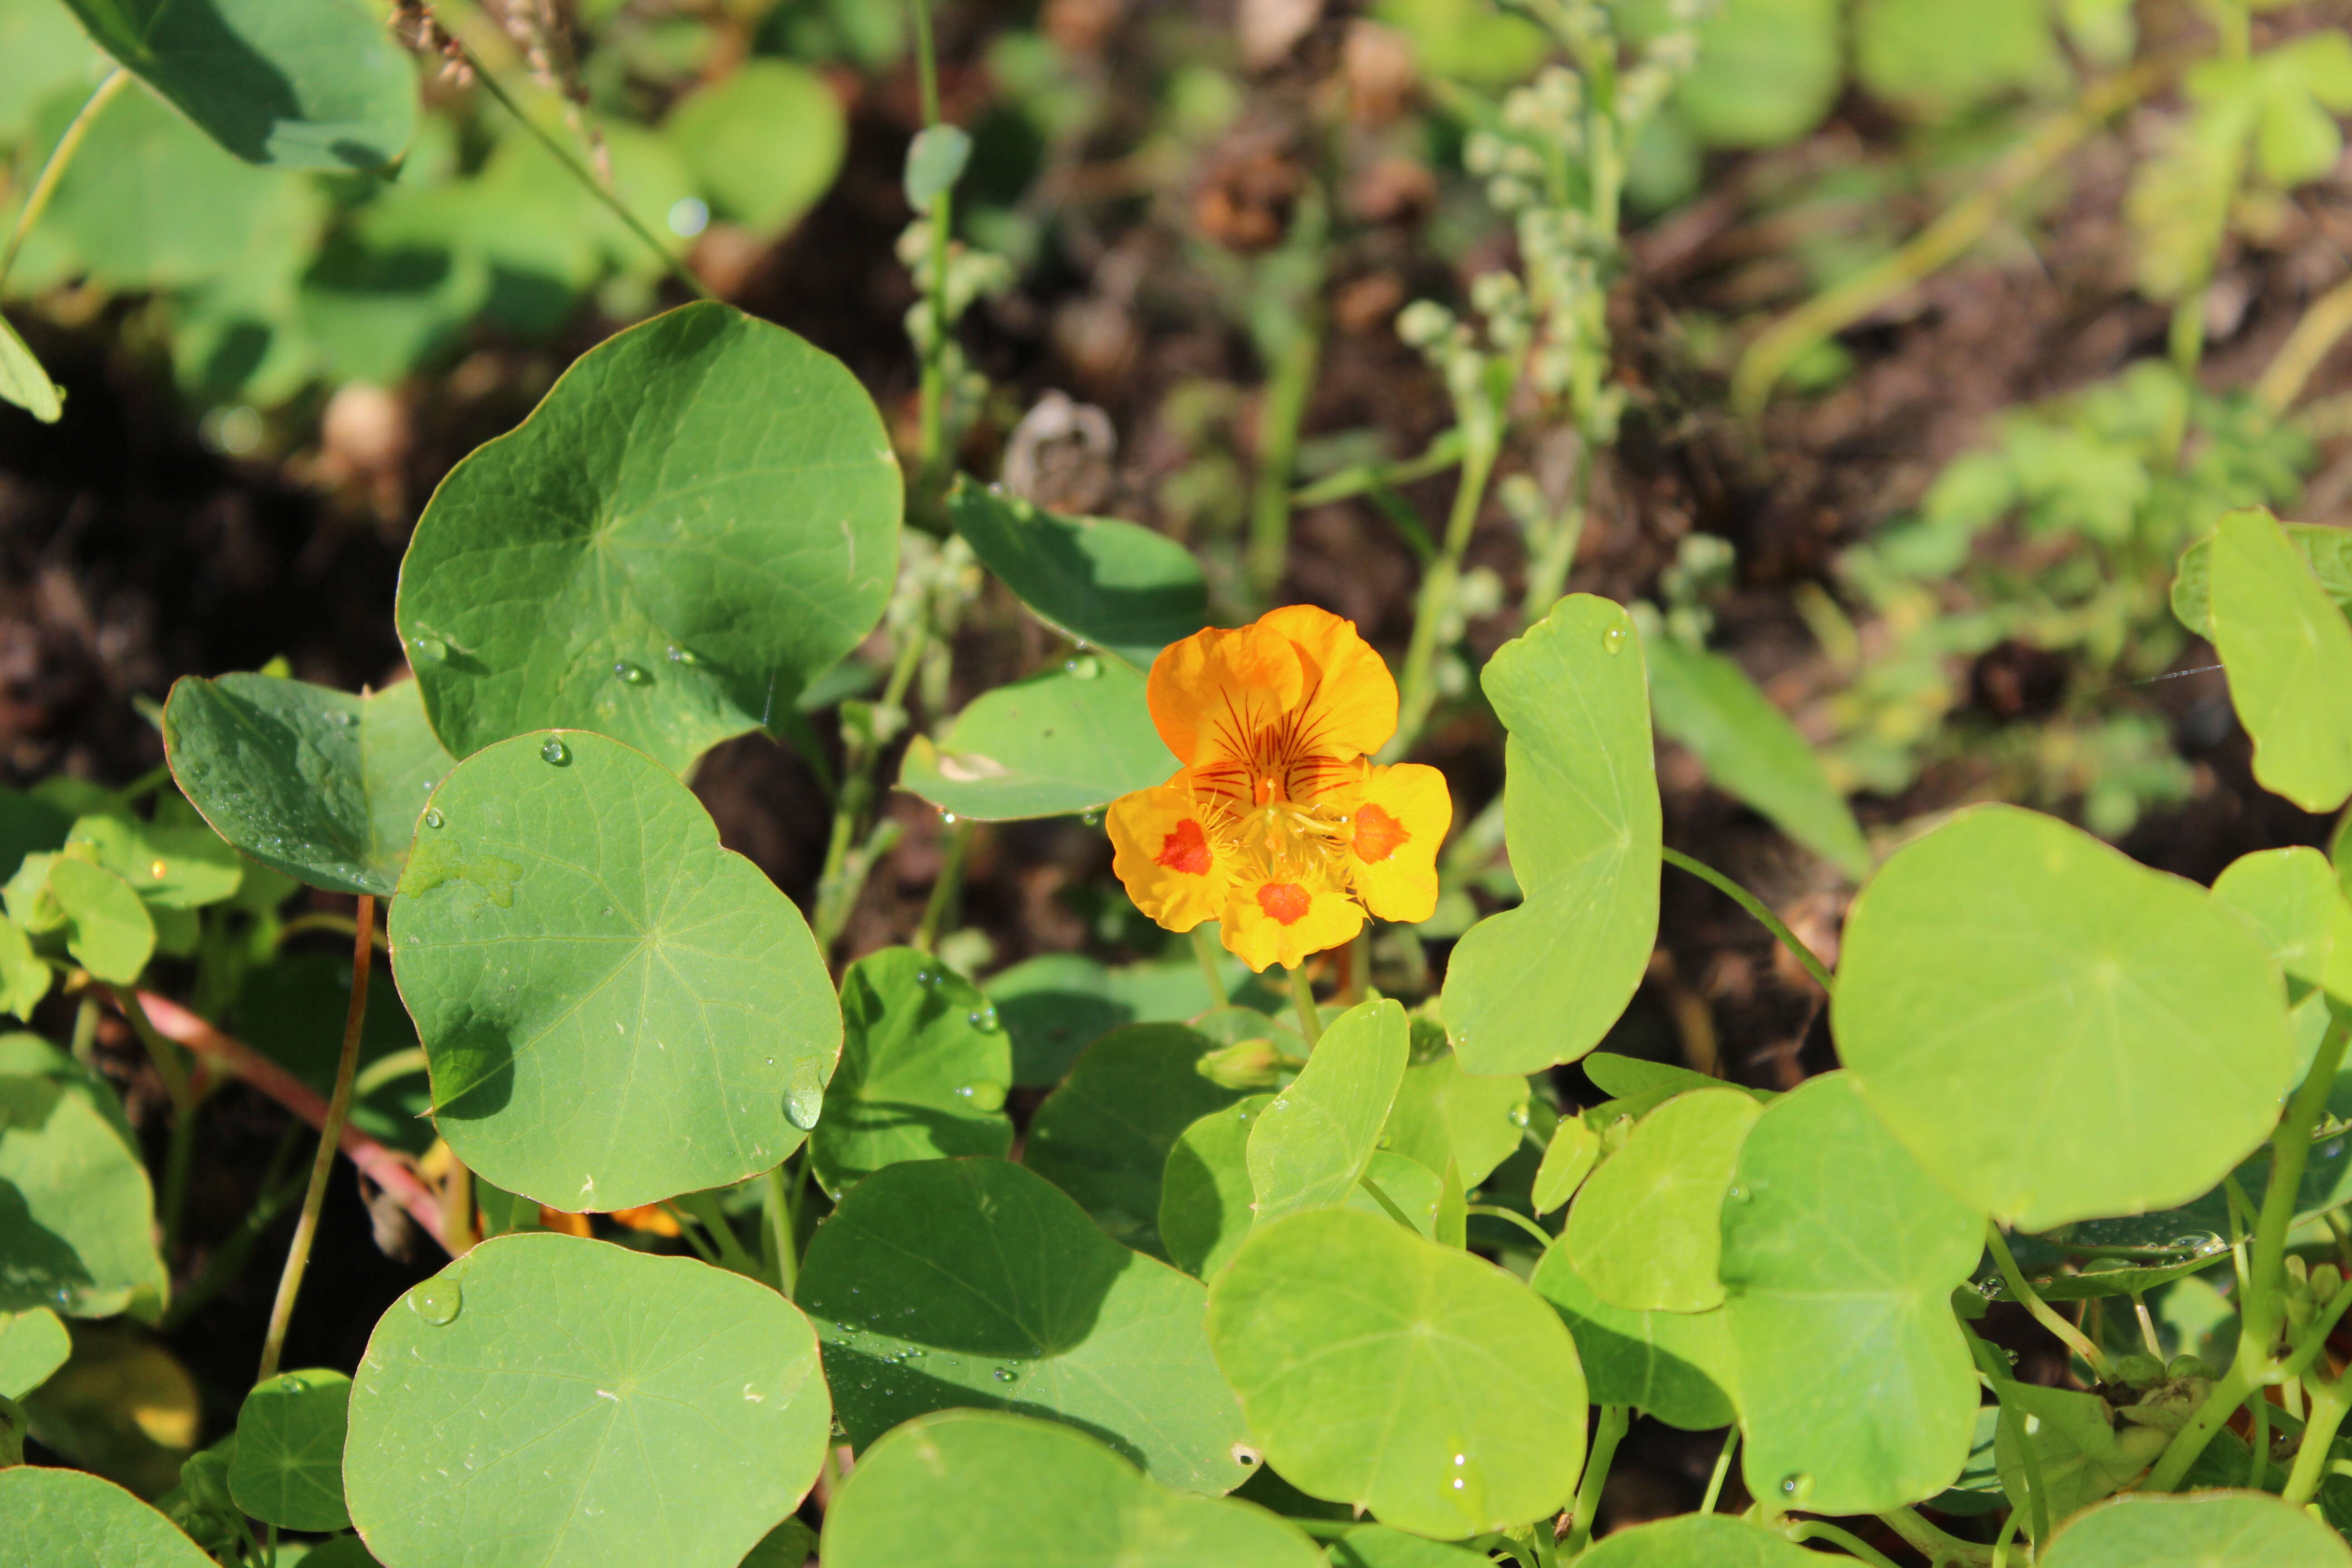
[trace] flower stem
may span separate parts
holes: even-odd
[[[1630,1406],[1605,1404],[1601,1410],[1583,1474],[1574,1500],[1571,1531],[1566,1542],[1565,1556],[1572,1560],[1584,1551],[1591,1541],[1601,1493],[1616,1450],[1630,1425]]]
[[[2112,1380],[2112,1370],[2102,1352],[2077,1328],[2062,1317],[2035,1292],[2025,1279],[1996,1221],[1987,1221],[1987,1241],[2012,1299],[2024,1306],[2032,1316],[2090,1366],[2103,1382]]]
[[[920,346],[918,455],[914,503],[909,510],[915,519],[928,520],[936,514],[949,467],[945,426],[945,363],[950,326],[947,277],[953,217],[952,189],[941,189],[934,195],[926,218],[928,237],[926,311],[929,341]],[[941,121],[930,0],[911,0],[919,96],[926,130]]]
[[[1296,1015],[1302,1034],[1310,1051],[1318,1043],[1322,1026],[1305,965],[1287,971]]]
[[[941,864],[911,944],[918,951],[928,954],[934,951],[940,929],[955,908],[962,875],[977,825],[968,819],[960,819],[949,829]]]
[[[796,1286],[797,1264],[795,1216],[792,1198],[792,1184],[785,1174],[787,1161],[768,1171],[763,1177],[766,1215],[777,1286],[781,1293],[790,1300]]]
[[[358,896],[350,995],[334,1085],[301,1209],[270,1314],[256,1382],[265,1382],[277,1373],[290,1317],[302,1284],[341,1131],[352,1100],[372,969],[374,897],[367,893]]]
[[[1731,879],[1703,862],[1670,847],[1661,847],[1661,859],[1706,881],[1726,894],[1759,922],[1792,954],[1826,993],[1833,993],[1834,984],[1831,972],[1768,906]]]
[[[2301,1506],[2312,1500],[2326,1474],[2336,1436],[2352,1405],[2352,1391],[2347,1391],[2343,1378],[2313,1381],[2308,1384],[2310,1395],[2309,1415],[2293,1468],[2281,1495],[2285,1503]],[[2255,1473],[2258,1479],[2267,1456],[2258,1448],[2254,1456]]]
[[[1229,997],[1220,969],[1217,956],[1218,945],[1210,933],[1216,928],[1205,922],[1194,927],[1190,934],[1190,940],[1202,975],[1212,1007],[1220,1009],[1229,1005]]]
[[[1872,1548],[1847,1531],[1822,1521],[1809,1521],[1796,1525],[1787,1532],[1792,1540],[1801,1542],[1825,1539],[1850,1555],[1876,1568],[1897,1568],[1892,1560]]]
[[[1298,439],[1321,354],[1321,336],[1311,318],[1301,318],[1276,356],[1259,409],[1257,466],[1254,487],[1247,579],[1254,604],[1270,605],[1286,571],[1292,501],[1291,488]]]
[[[7,239],[5,250],[0,252],[0,289],[5,289],[5,282],[25,240],[52,198],[58,183],[100,111],[131,79],[128,71],[119,66],[97,86],[65,131],[38,174]]]
[[[1739,1446],[1741,1436],[1741,1428],[1736,1423],[1728,1428],[1727,1437],[1714,1467],[1699,1510],[1700,1513],[1713,1513],[1716,1510]]]

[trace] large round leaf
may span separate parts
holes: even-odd
[[[523,736],[486,749],[458,766],[433,795],[391,914],[394,973],[430,1058],[436,1121],[460,1158],[495,1184],[566,1210],[625,1208],[740,1180],[780,1163],[813,1125],[842,1039],[838,1007],[813,937],[793,904],[748,860],[719,847],[712,820],[679,780],[643,753],[595,734],[567,731]]]
[[[405,680],[380,693],[362,696],[262,674],[235,673],[212,680],[189,676],[175,683],[163,714],[163,739],[175,781],[217,833],[253,858],[306,882],[334,891],[389,895],[405,864],[425,796],[454,763],[425,721],[416,683]]]
[[[2210,605],[2215,646],[2226,668],[2232,703],[2254,744],[2252,768],[2258,783],[2311,812],[2331,811],[2352,795],[2352,626],[2274,519],[2263,510],[2245,510],[2225,515],[2217,531],[2211,551]]]
[[[667,1568],[730,1568],[795,1507],[820,1469],[831,1419],[814,1336],[800,1313],[766,1286],[688,1258],[656,1257],[565,1236],[537,1232],[488,1239],[395,1302],[375,1326],[352,1390],[344,1469],[351,1517],[376,1557],[393,1568],[494,1562],[513,1568],[583,1568],[656,1560]]]
[[[1768,1106],[1740,1147],[1733,1186],[1723,1202],[1721,1265],[1738,1403],[1746,1436],[1741,1458],[1750,1493],[1819,1514],[1883,1512],[1934,1495],[1952,1484],[1968,1458],[1979,1401],[1973,1365],[1948,1298],[1970,1273],[1982,1249],[1982,1218],[1939,1186],[1868,1111],[1848,1074],[1818,1077]]]
[[[1653,1522],[1612,1533],[1579,1560],[1579,1568],[1818,1568],[1822,1556],[1744,1519],[1717,1514],[1690,1514]]]
[[[950,521],[981,560],[1042,621],[1074,638],[1101,648],[1139,670],[1148,670],[1162,647],[1199,631],[1207,622],[1207,583],[1199,563],[1185,546],[1139,525],[1114,519],[1058,517],[1019,499],[962,480],[949,498]]]
[[[1585,1384],[1569,1331],[1541,1299],[1490,1262],[1414,1236],[1391,1221],[1344,1209],[1308,1210],[1255,1230],[1210,1290],[1209,1339],[1271,1466],[1307,1495],[1360,1505],[1387,1524],[1447,1540],[1523,1524],[1556,1511],[1574,1490],[1583,1457]]]
[[[2022,1230],[2042,1231],[2070,1221],[2178,1206],[2210,1189],[2270,1131],[2294,1066],[2280,973],[2249,928],[2192,883],[2141,867],[2084,832],[2040,814],[1993,805],[1968,810],[1891,858],[1850,911],[1832,1017],[1840,1053],[1865,1098],[1906,1147],[1953,1192]]]
[[[770,57],[748,60],[718,83],[698,89],[680,100],[663,129],[719,215],[767,235],[795,221],[824,194],[840,169],[848,136],[841,101],[824,78],[800,65]]]
[[[1446,1046],[1429,1060],[1413,1062],[1405,1072],[1380,1141],[1381,1148],[1414,1161],[1442,1176],[1450,1160],[1465,1190],[1478,1186],[1522,1143],[1529,1116],[1529,1080],[1519,1076],[1477,1077],[1465,1070],[1452,1047]]]
[[[352,1379],[332,1369],[310,1369],[277,1375],[248,1393],[236,1420],[236,1447],[228,1467],[227,1484],[238,1508],[273,1525],[310,1531],[335,1531],[351,1526],[343,1498],[342,1468]]]
[[[20,1465],[0,1470],[0,1518],[8,1527],[0,1532],[0,1568],[60,1568],[67,1563],[88,1568],[213,1568],[213,1562],[163,1516],[120,1486],[79,1470]]]
[[[893,1163],[955,1155],[1003,1155],[1010,1148],[1013,1128],[1002,1109],[1012,1074],[1011,1047],[993,1008],[976,987],[928,954],[901,946],[869,954],[851,965],[841,984],[845,1040],[839,1068],[825,1092],[824,1119],[811,1135],[820,1181],[834,1193]]]
[[[1323,1568],[1323,1556],[1296,1527],[1253,1505],[1182,1494],[1160,1486],[1100,1444],[1068,1426],[995,1412],[948,1410],[913,1421],[891,1433],[865,1455],[826,1512],[820,1556],[827,1568],[1038,1568],[1043,1563],[1118,1564],[1124,1568]]]
[[[1160,1237],[1173,1263],[1199,1279],[1213,1279],[1245,1240],[1256,1218],[1257,1205],[1247,1161],[1248,1140],[1259,1116],[1275,1097],[1260,1093],[1198,1119],[1179,1136],[1164,1166],[1160,1212]],[[1425,1236],[1433,1236],[1436,1214],[1444,1192],[1442,1177],[1418,1162],[1378,1149],[1340,1205],[1387,1218],[1391,1204]]]
[[[1190,1491],[1226,1492],[1249,1475],[1235,1451],[1246,1436],[1234,1396],[1216,1371],[1202,1326],[1206,1292],[1199,1281],[1111,1242],[1068,1197],[1034,1173],[996,1159],[911,1162],[884,1169],[853,1189],[812,1240],[797,1295],[819,1333],[843,1430],[861,1448],[908,1417],[951,1405],[998,1407],[1066,1421],[1105,1439],[1161,1482]]]
[[[415,67],[393,39],[385,22],[359,0],[67,0],[99,44],[159,91],[224,147],[248,162],[289,168],[376,169],[394,161],[407,146],[416,118]]]
[[[1484,1075],[1523,1074],[1581,1056],[1597,1045],[1629,1001],[1649,961],[1656,932],[1662,826],[1641,643],[1622,607],[1590,595],[1563,597],[1545,620],[1496,652],[1481,682],[1510,734],[1506,752],[1506,824],[1512,867],[1527,901],[1479,922],[1459,942],[1449,963],[1444,998],[1444,1022],[1465,1070]]]
[[[1754,1098],[1737,1089],[1717,1087],[1676,1095],[1640,1120],[1625,1142],[1582,1185],[1570,1210],[1562,1239],[1575,1269],[1601,1299],[1623,1310],[1640,1312],[1700,1312],[1721,1304],[1725,1296],[1717,1274],[1720,1242],[1718,1215],[1741,1142],[1762,1110]]]
[[[791,333],[720,304],[697,302],[617,334],[575,362],[522,426],[479,447],[445,479],[417,525],[402,568],[395,617],[436,732],[457,756],[528,730],[576,724],[637,745],[677,772],[714,742],[761,725],[873,628],[894,583],[903,487],[873,402],[843,365]]]
[[[1602,1300],[1579,1273],[1563,1244],[1555,1243],[1546,1253],[1528,1282],[1554,1307],[1571,1331],[1593,1403],[1631,1405],[1673,1426],[1700,1432],[1726,1426],[1737,1419],[1727,1312],[1719,1308],[1702,1312],[1629,1311]]]
[[[1406,1068],[1409,1026],[1402,1008],[1393,1000],[1379,1000],[1353,1007],[1327,1028],[1297,1079],[1265,1105],[1248,1135],[1246,1156],[1256,1223],[1265,1224],[1306,1208],[1348,1205],[1365,1173]]]
[[[2344,1540],[2319,1521],[2273,1496],[2253,1492],[2208,1492],[2185,1496],[2130,1495],[2085,1511],[2062,1529],[2041,1559],[2044,1568],[2345,1568],[2352,1560]]]
[[[121,1311],[139,1298],[159,1306],[167,1280],[152,1238],[153,1197],[137,1141],[126,1123],[110,1085],[65,1053],[30,1033],[0,1036],[0,1312],[47,1307],[69,1315],[105,1317]]]
[[[983,693],[958,715],[940,744],[918,734],[904,754],[898,785],[945,810],[978,820],[1011,820],[1097,810],[1123,795],[1166,781],[1174,763],[1150,717],[1142,678],[1126,667],[1087,653],[1051,671]]]
[[[1244,1097],[1244,1091],[1222,1087],[1198,1072],[1198,1063],[1215,1043],[1190,1027],[1165,1023],[1132,1026],[1107,1035],[1082,1052],[1061,1088],[1046,1100],[1029,1128],[1022,1163],[1070,1194],[1114,1239],[1156,1256],[1163,1256],[1157,1227],[1163,1168],[1178,1137],[1197,1119]]]

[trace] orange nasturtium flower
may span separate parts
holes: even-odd
[[[1408,922],[1428,918],[1438,896],[1435,854],[1450,826],[1451,804],[1443,774],[1427,765],[1377,765],[1368,760],[1396,731],[1399,693],[1384,664],[1349,622],[1310,605],[1273,610],[1249,627],[1205,630],[1164,649],[1151,668],[1146,695],[1156,728],[1181,765],[1166,784],[1121,796],[1108,811],[1117,873],[1139,907],[1164,928],[1188,931],[1206,921],[1219,921],[1224,945],[1260,973],[1273,963],[1296,967],[1309,954],[1348,942],[1367,916]]]

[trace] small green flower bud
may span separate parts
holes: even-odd
[[[2192,1354],[2183,1353],[2173,1358],[2166,1369],[2168,1377],[2176,1380],[2197,1378],[2210,1380],[2220,1375],[2210,1364]]]
[[[2165,1380],[2166,1365],[2152,1355],[2136,1352],[2119,1357],[2113,1363],[2116,1379],[2136,1389],[2145,1390]]]

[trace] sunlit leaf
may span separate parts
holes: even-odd
[[[343,1499],[342,1469],[352,1379],[332,1369],[309,1369],[275,1376],[249,1392],[237,1416],[236,1450],[228,1468],[227,1484],[239,1509],[268,1523],[306,1531],[331,1531],[351,1527]]]
[[[766,1532],[792,1512],[819,1472],[831,1415],[814,1333],[799,1312],[767,1286],[688,1258],[652,1257],[594,1241],[541,1233],[490,1238],[404,1295],[378,1321],[353,1385],[343,1475],[352,1519],[374,1552],[391,1564],[445,1563],[466,1543],[498,1541],[503,1562],[566,1568],[657,1560],[670,1568],[733,1568]]]
[[[860,958],[844,975],[841,991],[845,1034],[840,1064],[824,1095],[824,1116],[811,1136],[821,1182],[835,1192],[892,1163],[951,1155],[1003,1155],[1012,1144],[1013,1126],[1002,1109],[1012,1073],[1010,1045],[986,999],[975,987],[929,955],[909,948],[889,948]]]
[[[989,690],[960,712],[940,744],[918,734],[906,751],[898,784],[948,812],[988,822],[1095,811],[1127,793],[1166,781],[1175,763],[1149,716],[1142,677],[1116,661],[1087,653],[1073,658],[1063,668]]]
[[[822,77],[797,63],[772,58],[754,58],[716,83],[689,93],[674,108],[663,130],[696,177],[716,214],[766,235],[788,227],[819,199],[835,181],[847,144],[846,120],[839,100]]]
[[[1725,1293],[1717,1275],[1721,1245],[1717,1221],[1741,1142],[1762,1111],[1755,1100],[1737,1089],[1718,1088],[1680,1093],[1641,1119],[1621,1148],[1600,1165],[1577,1194],[1562,1240],[1577,1272],[1601,1300],[1628,1311],[1699,1312],[1722,1304]]]
[[[2059,820],[2001,805],[1967,810],[1891,857],[1849,912],[1832,1017],[1840,1053],[1864,1098],[1906,1147],[1952,1191],[2021,1229],[2041,1232],[2065,1222],[2179,1205],[2210,1189],[2270,1131],[2294,1065],[2280,973],[2246,924],[2192,884],[2143,867]]]
[[[1695,1432],[1724,1426],[1736,1419],[1728,1316],[1721,1308],[1701,1312],[1630,1311],[1604,1302],[1577,1271],[1565,1246],[1557,1243],[1544,1254],[1528,1284],[1558,1310],[1573,1336],[1593,1403],[1629,1405],[1669,1425]]]
[[[1817,1568],[1819,1555],[1754,1522],[1724,1514],[1688,1514],[1614,1531],[1579,1561],[1579,1568]]]
[[[1239,1410],[1213,1362],[1202,1325],[1206,1296],[1200,1281],[1111,1242],[1071,1199],[1034,1173],[999,1160],[969,1159],[895,1164],[860,1184],[815,1233],[797,1295],[817,1328],[842,1428],[861,1449],[906,1419],[950,1405],[995,1407],[1066,1421],[1108,1443],[1161,1483],[1190,1491],[1225,1492],[1248,1476],[1234,1449],[1247,1437]]]
[[[0,400],[19,406],[41,423],[53,424],[60,417],[63,405],[60,392],[12,323],[0,317]]]
[[[1302,1209],[1348,1204],[1365,1172],[1405,1069],[1408,1044],[1406,1015],[1396,1002],[1384,1000],[1361,1004],[1328,1026],[1297,1079],[1265,1105],[1249,1133],[1246,1156],[1257,1223],[1265,1224]]]
[[[0,1035],[0,1311],[47,1307],[74,1316],[102,1317],[121,1311],[142,1295],[157,1306],[167,1285],[152,1237],[153,1198],[139,1146],[110,1087],[100,1077],[35,1035]]]
[[[2328,596],[2348,615],[2352,615],[2352,528],[2288,522],[2281,524],[2290,542],[2309,564]],[[2210,578],[2214,537],[2209,534],[2189,545],[2179,557],[2169,595],[2174,615],[2189,630],[2210,639],[2213,634],[2210,614]]]
[[[67,1468],[20,1465],[0,1470],[0,1518],[8,1521],[8,1531],[0,1537],[0,1568],[55,1568],[68,1563],[96,1568],[214,1568],[213,1562],[163,1515],[119,1486],[92,1475]]]
[[[46,1307],[0,1314],[0,1398],[21,1399],[68,1361],[71,1348],[68,1331],[56,1313]]]
[[[2332,811],[2352,795],[2352,626],[2267,511],[2239,511],[2224,516],[2214,537],[2210,585],[2213,639],[2228,673],[2231,701],[2254,744],[2253,771],[2258,783],[2309,811]]]
[[[2062,1529],[2038,1561],[2046,1568],[2342,1568],[2352,1562],[2352,1549],[2326,1524],[2274,1497],[2253,1492],[2209,1492],[2188,1495],[2132,1494],[2083,1512]]]
[[[1199,630],[1207,623],[1207,588],[1202,567],[1185,546],[1139,525],[1114,519],[1058,517],[1026,501],[963,480],[949,497],[950,520],[978,557],[1040,620],[1075,639],[1101,649],[1146,672],[1162,647]]]

